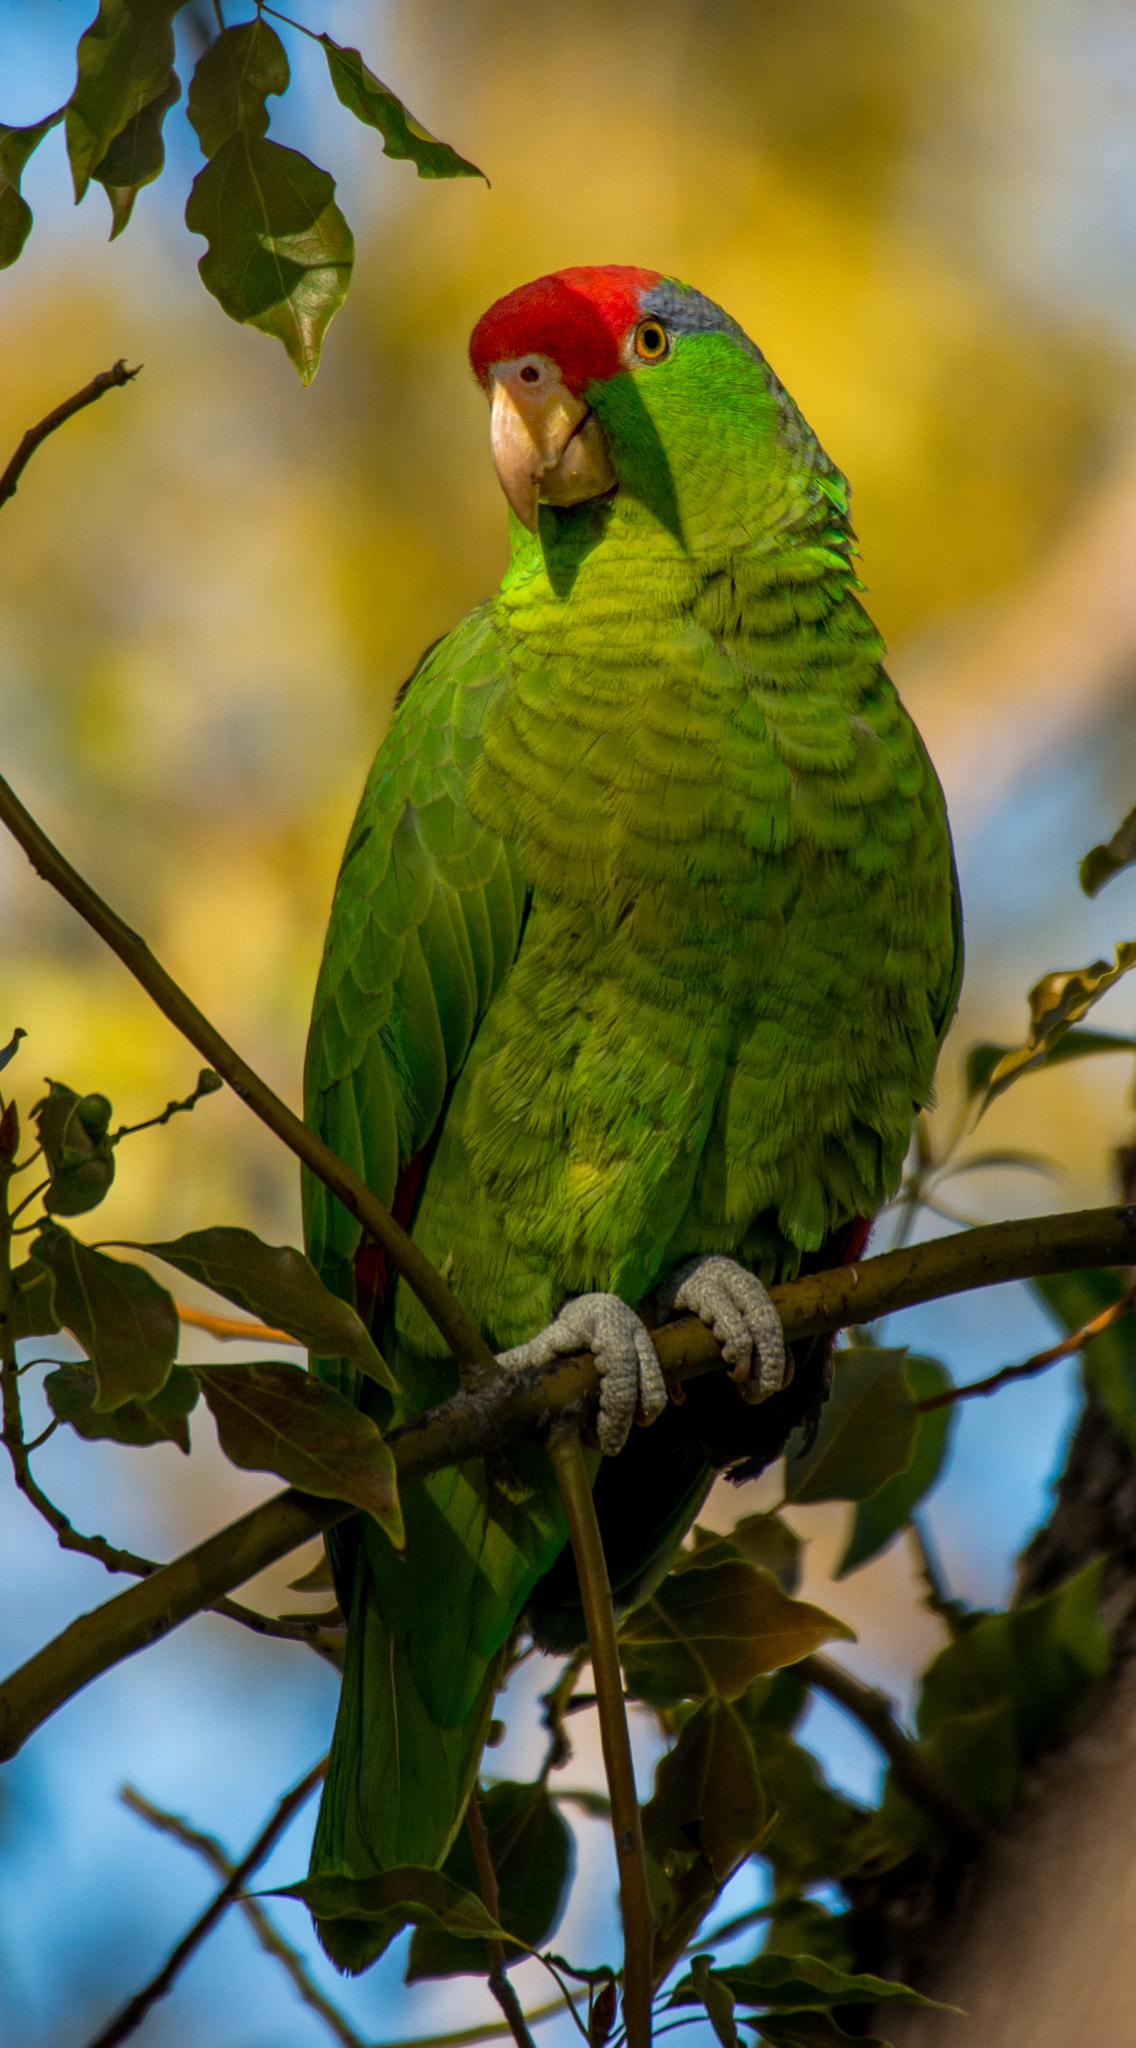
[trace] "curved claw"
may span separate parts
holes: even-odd
[[[638,1410],[651,1421],[667,1406],[666,1384],[652,1341],[640,1317],[619,1297],[608,1292],[578,1296],[567,1302],[554,1321],[534,1338],[499,1355],[499,1362],[508,1369],[544,1366],[557,1357],[584,1351],[592,1353],[601,1382],[597,1432],[602,1452],[613,1456],[623,1447]]]
[[[786,1381],[786,1352],[782,1324],[764,1286],[750,1271],[729,1257],[711,1254],[677,1268],[659,1294],[660,1306],[687,1309],[709,1325],[722,1347],[723,1360],[733,1368],[731,1376],[745,1400],[755,1403],[778,1391]]]

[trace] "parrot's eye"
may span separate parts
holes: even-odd
[[[644,361],[659,361],[669,353],[670,339],[666,330],[657,320],[647,319],[639,324],[635,331],[634,342],[636,354]]]

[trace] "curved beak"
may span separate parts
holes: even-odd
[[[509,503],[527,529],[537,532],[539,501],[561,506],[581,502],[615,488],[616,480],[599,423],[585,402],[567,390],[555,365],[546,356],[532,355],[493,365],[491,373],[491,447],[497,474]]]

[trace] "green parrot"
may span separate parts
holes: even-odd
[[[404,688],[367,783],[338,879],[308,1046],[306,1116],[440,1266],[506,1368],[591,1349],[602,1379],[594,1492],[617,1605],[628,1609],[665,1569],[719,1469],[741,1478],[764,1468],[823,1400],[831,1346],[798,1345],[790,1370],[767,1285],[860,1251],[871,1218],[898,1183],[915,1110],[926,1103],[961,976],[961,922],[944,798],[923,746],[881,665],[882,643],[859,601],[846,485],[756,346],[700,292],[648,269],[608,266],[566,269],[509,293],[475,327],[470,362],[491,403],[492,456],[511,511],[512,559],[500,591],[430,649]],[[509,1643],[522,1623],[543,1645],[565,1649],[584,1639],[580,1597],[550,1465],[537,1444],[405,1487],[406,1555],[364,1516],[336,1538],[332,1555],[348,1626],[346,1669],[311,1868],[360,1879],[397,1864],[437,1865],[463,1822]],[[395,1400],[339,1360],[315,1365],[387,1427],[453,1393],[456,1369],[424,1311],[319,1182],[305,1185],[307,1246],[328,1284],[366,1311],[401,1391]],[[713,1326],[730,1367],[669,1402],[647,1325],[685,1308]],[[336,1961],[361,1968],[382,1944],[372,1928],[325,1928]]]

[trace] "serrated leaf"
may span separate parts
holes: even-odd
[[[88,1212],[103,1201],[115,1177],[115,1157],[109,1126],[113,1107],[106,1097],[98,1093],[82,1096],[64,1084],[49,1080],[49,1094],[33,1107],[32,1116],[50,1173],[50,1184],[43,1204],[50,1215],[72,1216]]]
[[[1136,1320],[1126,1314],[1086,1344],[1083,1355],[1084,1375],[1100,1397],[1116,1430],[1136,1457]],[[1120,1297],[1125,1290],[1121,1277],[1114,1270],[1100,1269],[1041,1277],[1029,1284],[1067,1335],[1081,1328]]]
[[[575,1840],[544,1785],[502,1781],[480,1795],[480,1807],[499,1890],[498,1919],[518,1939],[505,1945],[506,1962],[518,1960],[529,1950],[545,1947],[560,1922],[573,1872]],[[440,1927],[418,1927],[411,1940],[405,1982],[462,1973],[486,1976],[491,1967],[486,1945],[460,1940]],[[444,1875],[468,1891],[475,1890],[478,1878],[468,1833],[463,1827],[443,1866]]]
[[[166,1383],[175,1359],[180,1327],[171,1297],[141,1266],[110,1258],[76,1239],[55,1223],[43,1223],[31,1247],[31,1260],[51,1273],[54,1284],[54,1309],[62,1327],[69,1329],[86,1353],[99,1385],[94,1407],[101,1414],[112,1412],[130,1400],[149,1401]]]
[[[273,1471],[296,1488],[323,1497],[346,1500],[378,1519],[397,1550],[406,1543],[393,1458],[373,1420],[333,1388],[297,1367],[282,1361],[267,1361],[196,1369],[207,1401],[215,1419],[222,1448],[233,1463],[246,1469]]]
[[[111,143],[106,155],[91,171],[91,176],[106,188],[112,211],[112,241],[124,230],[129,221],[138,190],[158,177],[164,167],[165,155],[162,130],[165,116],[180,98],[181,86],[176,73],[171,69],[163,86],[151,95]]]
[[[830,1640],[855,1638],[847,1625],[813,1606],[788,1597],[770,1573],[737,1559],[700,1567],[696,1551],[684,1568],[670,1574],[651,1597],[628,1618],[620,1632],[620,1653],[629,1692],[659,1708],[686,1698],[737,1698],[754,1677],[798,1660]]]
[[[894,2003],[936,2008],[937,2002],[898,1982],[866,1973],[850,1973],[839,1969],[817,1956],[806,1954],[791,1956],[763,1952],[747,1963],[714,1972],[730,1990],[737,2004],[770,2008],[779,2012],[822,2012],[832,2007]],[[674,2006],[693,2003],[696,1994],[691,1976],[677,1984],[668,2004]]]
[[[241,130],[227,139],[195,179],[186,210],[186,226],[207,239],[208,249],[197,266],[207,288],[234,321],[255,326],[281,340],[305,383],[316,374],[325,330],[346,297],[354,258],[352,231],[334,202],[335,180],[300,153]]]
[[[390,1372],[354,1309],[327,1289],[305,1254],[290,1246],[269,1246],[250,1231],[237,1227],[220,1226],[187,1233],[175,1240],[131,1245],[155,1256],[273,1327],[283,1329],[318,1357],[347,1357],[357,1369],[391,1391],[395,1390]]]
[[[54,1284],[51,1272],[44,1266],[29,1260],[14,1269],[12,1276],[13,1288],[12,1313],[16,1340],[55,1334],[63,1327],[54,1305]]]
[[[836,1352],[834,1381],[813,1446],[806,1454],[786,1458],[786,1499],[804,1504],[832,1500],[864,1501],[911,1462],[920,1417],[905,1374],[906,1350],[857,1345]]]
[[[460,177],[485,177],[484,173],[426,130],[410,113],[401,100],[367,66],[357,49],[338,45],[325,33],[317,37],[323,46],[333,87],[340,101],[362,122],[383,136],[383,153],[393,159],[406,159],[414,162],[419,177],[437,179]]]
[[[187,100],[187,112],[205,157],[211,157],[239,128],[255,138],[264,138],[270,125],[266,98],[283,94],[291,81],[287,55],[279,36],[262,17],[225,29],[206,49],[196,65]]]
[[[362,1881],[339,1875],[318,1875],[280,1889],[274,1896],[295,1897],[305,1903],[319,1927],[322,1940],[341,1967],[352,1971],[368,1966],[406,1925],[439,1927],[462,1939],[482,1941],[488,1937],[504,1938],[504,1931],[490,1916],[479,1897],[454,1883],[439,1870],[412,1866],[399,1866]]]
[[[146,1406],[131,1400],[110,1413],[101,1413],[94,1407],[98,1384],[89,1368],[68,1362],[59,1366],[45,1377],[44,1390],[54,1416],[86,1440],[106,1440],[142,1448],[169,1441],[187,1455],[190,1448],[188,1418],[199,1397],[199,1386],[193,1371],[175,1364],[166,1383]]]
[[[1006,1053],[991,1072],[986,1086],[985,1107],[1023,1074],[1045,1064],[1054,1064],[1057,1047],[1070,1028],[1112,987],[1136,965],[1136,942],[1123,942],[1116,947],[1113,964],[1100,959],[1081,969],[1055,972],[1042,977],[1029,993],[1031,1028],[1025,1044]]]
[[[31,155],[49,131],[63,119],[64,109],[60,109],[37,123],[21,127],[0,124],[0,269],[8,267],[18,259],[33,224],[32,212],[20,190],[22,173]],[[24,1032],[20,1031],[0,1056],[0,1068],[13,1055]]]
[[[1136,861],[1136,809],[1130,811],[1109,841],[1095,846],[1086,855],[1079,866],[1079,880],[1084,893],[1091,898],[1114,876]]]
[[[77,44],[78,80],[66,109],[66,133],[77,202],[82,200],[95,165],[102,163],[112,142],[166,84],[174,62],[175,51],[172,21],[185,0],[102,0],[97,15]]]
[[[938,1480],[947,1452],[956,1414],[954,1406],[947,1405],[918,1417],[913,1452],[908,1466],[855,1508],[846,1549],[833,1575],[837,1581],[881,1553],[910,1520],[912,1513]],[[904,1369],[909,1389],[916,1404],[952,1386],[951,1376],[939,1361],[909,1354]]]

